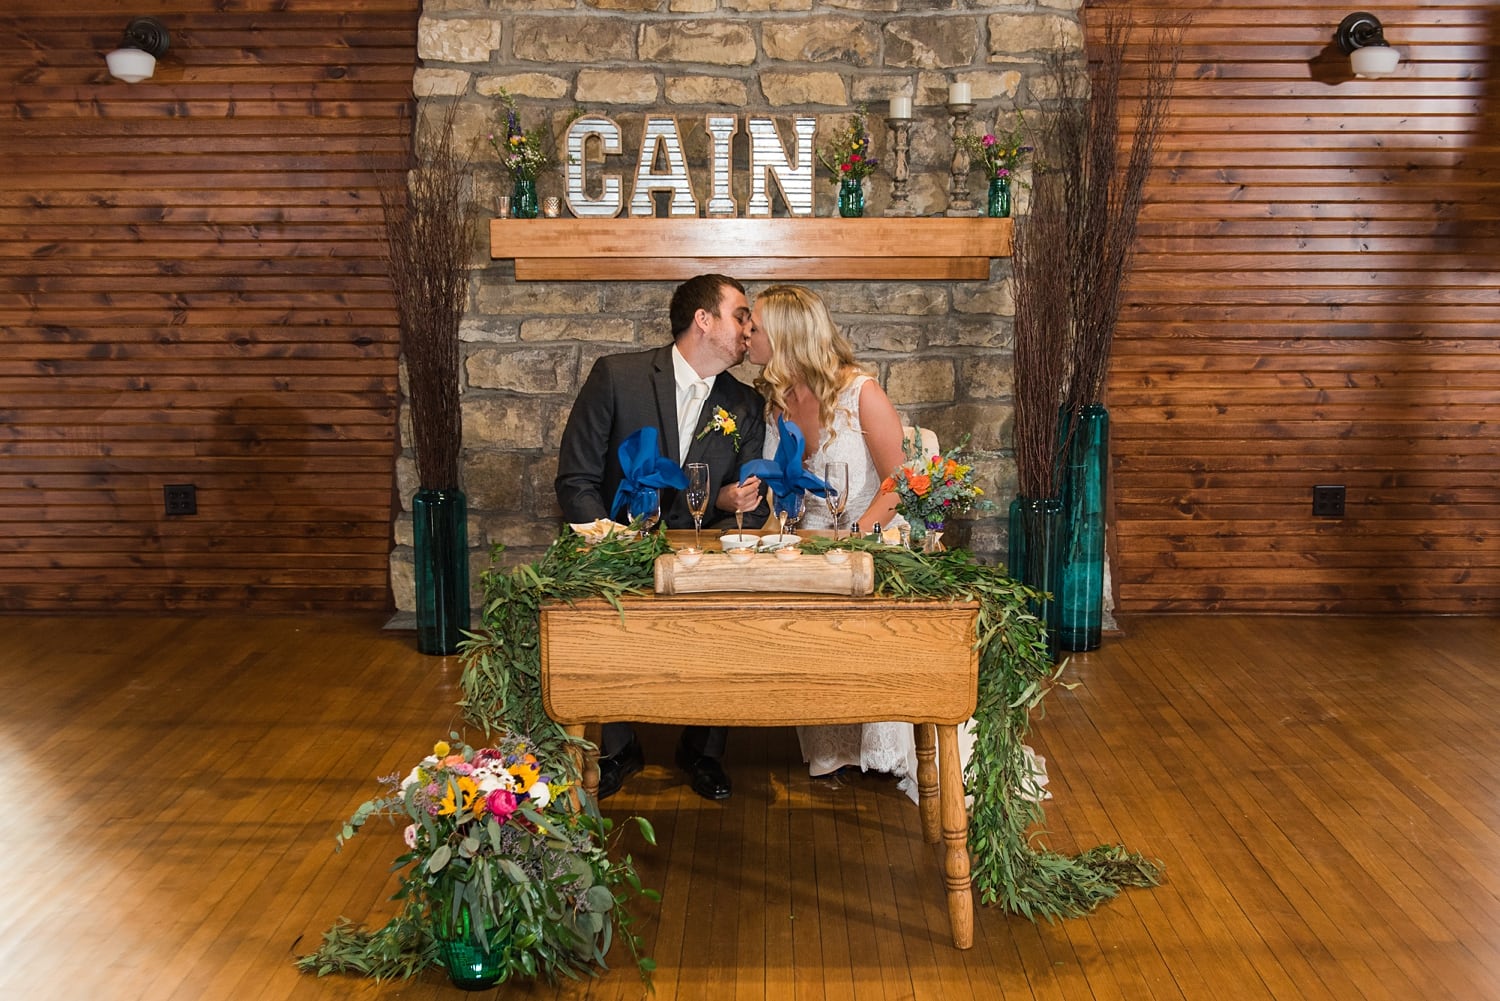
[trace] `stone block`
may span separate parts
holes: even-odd
[[[469,72],[458,70],[445,70],[418,68],[413,75],[413,93],[417,98],[459,96],[467,92],[472,76]]]
[[[1014,390],[1013,361],[1010,355],[993,354],[970,357],[961,362],[961,376],[964,395],[971,399],[980,400],[1011,399]]]
[[[757,54],[755,41],[748,24],[717,20],[689,20],[644,24],[640,28],[639,57],[643,62],[664,62],[746,66],[753,64]]]
[[[842,326],[843,331],[854,346],[857,357],[864,360],[869,352],[889,353],[909,353],[918,349],[923,342],[924,328],[916,324],[886,323],[876,321],[855,323]]]
[[[524,72],[481,77],[475,84],[476,93],[488,97],[498,97],[502,90],[516,97],[527,97],[543,100],[554,100],[566,97],[569,90],[569,82],[565,77],[539,72]]]
[[[717,0],[669,0],[669,10],[673,13],[707,13],[717,9]]]
[[[467,454],[464,470],[465,493],[472,512],[499,511],[513,513],[529,513],[532,456],[522,453],[481,449]]]
[[[880,315],[933,316],[947,314],[949,306],[947,286],[937,283],[880,282],[876,283],[829,283],[818,290],[833,313],[864,313]]]
[[[633,22],[622,18],[575,16],[563,18],[517,17],[512,30],[512,47],[514,56],[517,60],[551,63],[578,63],[592,65],[612,61],[632,61],[635,57],[635,35]]]
[[[497,389],[528,394],[571,393],[576,392],[577,349],[554,348],[492,349],[487,348],[475,351],[467,358],[464,366],[470,386],[482,389]]]
[[[928,358],[892,362],[886,382],[887,394],[898,407],[907,404],[952,401],[955,395],[955,373],[952,358]]]
[[[722,0],[723,8],[730,10],[748,13],[806,11],[811,10],[813,6],[812,0]]]
[[[958,283],[954,285],[952,298],[953,308],[956,312],[970,314],[988,314],[996,316],[1013,316],[1015,311],[1011,280],[1005,279],[974,283]]]
[[[584,0],[586,6],[603,10],[643,13],[659,12],[662,8],[666,0]]]
[[[934,429],[945,447],[955,443],[966,433],[971,435],[969,447],[974,451],[997,453],[1010,447],[1011,439],[1010,422],[1014,412],[1010,405],[997,403],[968,403],[931,409],[924,424]]]
[[[1083,34],[1076,17],[1048,13],[990,14],[986,19],[987,53],[992,59],[1009,60],[1019,54],[1030,53],[1042,54],[1059,50],[1069,51],[1083,48]]]
[[[536,398],[505,397],[494,395],[466,396],[462,406],[463,440],[466,448],[536,449],[545,447],[548,441],[547,412],[544,402]]]
[[[840,9],[870,12],[895,12],[900,10],[900,0],[824,0],[824,6]]]
[[[767,103],[774,108],[786,108],[808,105],[823,105],[833,107],[846,107],[849,103],[848,93],[842,75],[834,72],[814,71],[810,72],[763,72],[760,76],[761,89]]]
[[[860,19],[824,16],[816,19],[765,23],[762,27],[762,44],[764,55],[772,59],[793,62],[834,62],[861,67],[872,66],[879,57],[880,37],[877,27]]]
[[[989,349],[1008,349],[1010,345],[1011,324],[996,317],[980,315],[967,316],[951,316],[945,324],[931,328],[927,344],[932,347],[982,348]]]
[[[573,283],[518,282],[509,284],[480,286],[476,296],[476,307],[481,314],[501,316],[537,317],[550,314],[573,315],[599,313],[602,306],[602,297],[597,286],[577,285]]]
[[[744,81],[723,77],[693,75],[689,76],[669,76],[665,83],[665,93],[668,103],[682,105],[718,105],[739,109],[748,105],[748,90]]]
[[[942,16],[891,21],[885,28],[885,66],[890,67],[908,67],[934,69],[970,66],[979,52],[979,24],[976,18],[961,16]]]
[[[656,75],[648,70],[610,69],[583,69],[578,74],[575,95],[578,102],[592,104],[653,105],[658,101],[660,90]]]
[[[540,318],[521,321],[520,337],[523,342],[557,341],[568,341],[634,343],[636,336],[635,324],[630,320],[606,318],[578,319],[556,318]]]
[[[967,72],[956,74],[954,79],[969,83],[973,99],[977,103],[1001,99],[1014,100],[1018,92],[1022,78],[1020,70],[998,70]],[[1008,129],[1012,122],[1010,109],[999,111],[1002,127]],[[992,120],[989,124],[981,123],[981,127],[994,132],[994,124]]]
[[[486,18],[439,18],[423,17],[419,19],[417,37],[418,55],[422,60],[463,63],[487,63],[501,44],[501,26],[498,20]]]

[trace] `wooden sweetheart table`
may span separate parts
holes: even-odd
[[[622,721],[691,725],[772,726],[898,721],[915,723],[921,822],[925,842],[945,844],[942,866],[954,946],[967,950],[973,943],[973,907],[967,839],[968,829],[956,728],[972,716],[977,700],[978,657],[974,642],[978,603],[904,600],[839,595],[739,592],[631,596],[622,599],[623,615],[602,599],[545,606],[540,617],[541,688],[547,713],[579,736],[587,724]],[[598,782],[597,762],[591,757],[584,764],[584,784],[592,791]],[[668,532],[673,547],[692,543],[692,532]],[[705,532],[704,549],[717,550],[717,540]]]

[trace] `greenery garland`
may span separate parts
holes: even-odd
[[[1157,885],[1160,865],[1120,846],[1101,846],[1074,857],[1036,845],[1029,831],[1044,820],[1040,803],[1022,794],[1030,778],[1023,747],[1032,715],[1063,670],[1051,663],[1043,624],[1029,610],[1041,595],[996,567],[978,564],[963,550],[929,555],[855,538],[838,544],[871,552],[875,566],[875,594],[898,599],[976,601],[979,678],[974,750],[965,770],[965,789],[973,798],[969,837],[973,879],[982,901],[1034,919],[1083,915],[1117,894],[1121,887]],[[527,734],[549,760],[572,760],[564,751],[577,742],[545,714],[540,691],[539,613],[543,603],[601,597],[619,609],[621,596],[652,591],[655,557],[671,550],[659,533],[637,540],[613,537],[587,547],[567,528],[537,562],[484,573],[483,631],[463,643],[462,709],[470,722],[486,731],[507,730]],[[808,539],[803,546],[815,555],[833,544],[828,539]]]

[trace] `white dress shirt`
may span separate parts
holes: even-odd
[[[712,388],[712,382],[699,376],[674,344],[671,353],[674,367],[677,411],[679,424],[679,463],[685,462],[691,442],[700,428],[704,402]]]

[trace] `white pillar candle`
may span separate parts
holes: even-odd
[[[896,96],[891,98],[889,109],[889,118],[896,120],[906,120],[912,118],[913,105],[911,97]]]
[[[949,90],[949,104],[966,104],[971,103],[971,94],[970,85],[966,82],[957,81],[951,84]]]

